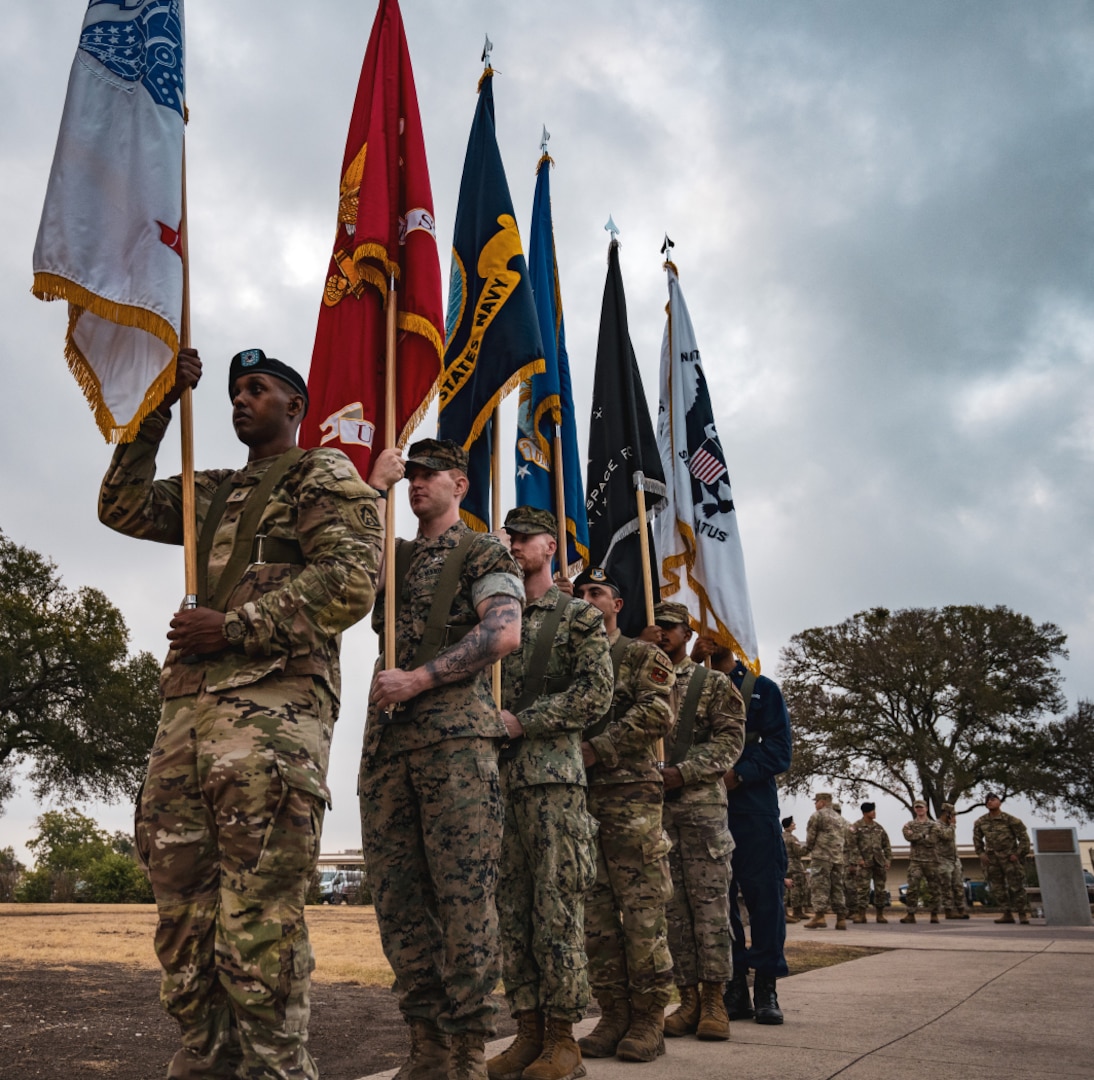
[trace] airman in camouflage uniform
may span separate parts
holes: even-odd
[[[884,915],[887,899],[887,872],[891,864],[892,855],[890,842],[884,827],[876,821],[876,805],[872,802],[861,803],[862,817],[852,826],[854,850],[857,856],[859,869],[856,892],[849,905],[853,907],[853,922],[865,924],[871,883],[873,883],[876,918],[877,923],[888,923]]]
[[[657,645],[623,637],[616,622],[623,603],[618,587],[599,566],[586,570],[575,582],[576,591],[603,613],[616,671],[612,710],[585,731],[582,749],[587,771],[589,811],[599,823],[596,881],[585,900],[585,943],[593,992],[602,1010],[596,1029],[578,1041],[584,1056],[649,1061],[663,1051],[663,1015],[672,993],[672,961],[667,938],[666,905],[672,890],[668,858],[669,842],[662,829],[662,778],[657,763],[660,757],[658,744],[672,726],[671,688],[676,680],[671,662]]]
[[[159,912],[155,945],[162,967],[161,1001],[180,1026],[182,1046],[168,1066],[171,1079],[315,1077],[319,1074],[306,1046],[312,954],[304,918],[305,893],[320,851],[320,830],[329,795],[325,777],[340,688],[338,634],[366,614],[372,603],[382,538],[376,491],[365,484],[343,453],[332,449],[296,450],[295,433],[308,401],[300,374],[255,349],[233,358],[228,379],[236,433],[250,450],[244,469],[199,472],[195,479],[202,605],[176,614],[161,680],[164,704],[136,814],[137,847],[147,865]],[[181,545],[183,536],[181,479],[155,480],[156,456],[175,400],[200,378],[201,364],[194,350],[183,350],[176,364],[176,383],[159,410],[147,417],[134,441],[117,447],[100,491],[99,514],[103,523],[129,536]],[[402,462],[389,453],[373,469],[383,487],[402,474]]]
[[[521,648],[502,661],[503,717],[512,745],[502,756],[501,777],[505,814],[498,899],[505,992],[512,1015],[519,1021],[515,1043],[487,1063],[491,1080],[568,1080],[585,1072],[571,1026],[582,1018],[589,999],[587,960],[584,948],[584,896],[595,880],[597,822],[586,812],[585,771],[581,748],[582,730],[610,708],[613,680],[609,646],[601,613],[592,605],[561,593],[550,574],[556,546],[556,520],[550,512],[526,506],[511,510],[504,521],[513,554],[524,573],[527,600],[522,625]],[[541,627],[554,628],[545,668],[537,666]]]
[[[859,886],[860,861],[854,834],[852,823],[842,816],[842,805],[834,801],[832,805],[833,812],[839,817],[844,837],[842,868],[845,901],[849,914],[854,915],[854,905]]]
[[[467,491],[467,452],[453,443],[428,439],[410,446],[407,459],[410,505],[420,525],[416,540],[400,542],[397,567],[409,556],[405,577],[397,583],[396,668],[377,672],[373,682],[359,780],[364,855],[384,951],[397,977],[400,1009],[410,1028],[411,1051],[398,1080],[424,1080],[431,1077],[486,1078],[484,1040],[493,1033],[495,1008],[488,998],[500,975],[496,889],[501,845],[502,807],[495,741],[506,733],[491,691],[490,665],[519,645],[520,611],[524,593],[518,565],[497,537],[472,532],[459,518],[459,501]],[[419,652],[445,565],[459,565],[458,581],[447,615],[445,636],[432,658]],[[379,633],[391,611],[383,594],[373,620]]]
[[[807,836],[803,851],[811,860],[811,874],[810,885],[814,914],[813,918],[803,926],[808,929],[827,927],[826,914],[830,907],[836,915],[835,929],[845,930],[847,910],[845,899],[842,870],[844,854],[844,833],[842,820],[832,809],[832,794],[818,792],[814,797],[815,811],[807,825]]]
[[[673,845],[669,857],[674,892],[668,908],[668,931],[676,984],[680,989],[680,1007],[665,1020],[665,1034],[676,1037],[695,1032],[701,1039],[729,1039],[729,1023],[723,998],[724,984],[733,976],[728,897],[731,874],[730,857],[734,844],[727,822],[727,796],[722,776],[738,761],[745,743],[745,707],[737,688],[723,672],[699,667],[685,652],[692,632],[686,606],[665,601],[654,608],[661,646],[675,665],[676,682],[673,688],[674,723],[666,743],[664,827]],[[683,707],[693,678],[704,678],[693,720],[691,739],[682,729]]]
[[[782,818],[783,838],[788,860],[788,876],[792,883],[787,895],[787,904],[792,912],[792,920],[788,916],[788,921],[800,921],[806,914],[805,909],[811,905],[809,881],[803,862],[804,849],[794,832],[795,823],[793,817]]]
[[[1023,862],[1030,852],[1030,839],[1025,825],[1019,818],[1001,810],[1001,799],[997,794],[991,793],[984,798],[988,813],[978,818],[974,824],[973,837],[974,848],[987,874],[990,888],[996,901],[1003,907],[1005,913],[995,922],[1010,923],[1015,922],[1012,912],[1017,912],[1021,923],[1028,924],[1030,907],[1025,888]]]
[[[966,911],[963,868],[957,852],[956,835],[956,813],[952,803],[943,803],[938,821],[939,829],[938,857],[942,904],[946,919],[968,919],[969,915]]]
[[[905,904],[908,912],[899,922],[906,923],[916,923],[915,915],[920,899],[921,884],[925,881],[927,886],[928,902],[931,909],[931,923],[939,923],[939,907],[941,895],[941,882],[939,873],[938,846],[940,836],[938,823],[929,818],[925,801],[920,799],[913,803],[914,818],[903,826],[903,834],[910,844],[908,879]]]

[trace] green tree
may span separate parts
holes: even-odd
[[[9,846],[0,850],[0,902],[9,902],[14,899],[16,890],[25,872],[25,866],[15,857],[14,847]]]
[[[1053,623],[1040,624],[1003,606],[964,605],[936,609],[914,608],[892,612],[881,607],[858,613],[839,625],[809,629],[794,636],[782,652],[779,676],[795,731],[795,761],[785,783],[793,791],[806,791],[819,775],[841,785],[856,797],[871,786],[910,807],[921,796],[937,815],[943,802],[955,803],[988,787],[1004,795],[1021,795],[1049,811],[1059,806],[1082,817],[1094,817],[1094,790],[1088,783],[1094,760],[1090,703],[1083,702],[1077,715],[1060,720],[1049,719],[1066,708],[1056,658],[1066,657],[1065,636]]]
[[[62,811],[47,811],[36,820],[38,833],[25,845],[34,855],[37,868],[57,872],[82,872],[93,862],[111,852],[110,838],[93,819],[70,807]]]
[[[139,784],[155,732],[159,711],[158,664],[148,652],[127,656],[128,630],[121,614],[100,591],[86,587],[75,592],[62,587],[55,564],[35,552],[15,544],[0,531],[0,806],[11,795],[14,771],[21,762],[31,762],[30,778],[39,799],[54,791],[75,799],[133,796]]]

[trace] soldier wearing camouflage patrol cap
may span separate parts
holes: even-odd
[[[940,839],[939,824],[930,818],[925,800],[916,798],[913,803],[913,818],[902,827],[903,836],[910,844],[908,878],[905,900],[907,912],[900,922],[914,925],[922,888],[925,882],[931,913],[930,923],[940,923],[939,916],[942,886],[939,871],[938,846]]]
[[[723,775],[738,761],[745,742],[745,708],[740,693],[726,674],[697,665],[686,653],[692,633],[687,607],[673,601],[656,604],[653,614],[660,645],[673,663],[676,680],[673,690],[674,723],[665,742],[663,825],[672,844],[669,858],[674,893],[668,907],[669,942],[681,1006],[666,1018],[663,1032],[673,1038],[695,1033],[700,1039],[722,1040],[729,1039],[729,1021],[723,998],[724,985],[732,976],[729,894],[733,840],[727,824],[727,798]]]
[[[589,994],[584,937],[584,895],[594,882],[596,823],[587,812],[581,731],[608,710],[612,693],[612,668],[602,614],[592,605],[563,593],[552,579],[552,559],[557,549],[555,516],[548,511],[524,505],[508,512],[504,525],[514,555],[523,572],[527,601],[522,622],[520,648],[502,661],[502,716],[511,744],[502,752],[501,777],[505,809],[498,905],[506,999],[519,1027],[516,1040],[486,1063],[490,1080],[563,1080],[586,1073],[571,1027],[584,1016]]]
[[[501,845],[502,809],[496,742],[506,735],[491,689],[490,665],[519,646],[523,589],[519,567],[498,537],[472,531],[459,517],[460,502],[468,490],[467,453],[455,443],[426,438],[408,447],[406,468],[410,507],[419,523],[416,539],[396,543],[396,595],[379,597],[372,625],[382,638],[387,617],[396,620],[396,668],[377,671],[373,680],[359,776],[363,850],[384,952],[396,975],[400,1010],[410,1029],[411,1050],[399,1073],[401,1080],[438,1076],[458,1080],[485,1079],[485,1040],[494,1033],[495,1008],[489,998],[500,976],[496,890]]]
[[[844,891],[842,869],[845,839],[842,821],[832,808],[833,796],[827,792],[819,792],[814,795],[815,813],[809,818],[803,853],[810,856],[810,884],[814,914],[813,918],[803,926],[807,929],[827,928],[826,914],[830,907],[836,915],[835,929],[846,930],[847,909]]]
[[[939,832],[938,851],[938,860],[942,905],[947,920],[970,919],[966,909],[963,868],[957,852],[956,833],[956,814],[954,804],[947,802],[941,805],[938,821]]]
[[[306,1047],[312,953],[304,919],[305,893],[320,850],[320,828],[330,797],[325,777],[340,688],[338,636],[371,608],[383,541],[375,489],[366,485],[341,450],[296,448],[296,431],[308,401],[303,379],[293,369],[253,348],[232,358],[229,383],[233,427],[249,454],[244,469],[200,471],[194,479],[199,531],[199,606],[174,615],[161,682],[164,704],[136,814],[136,845],[147,865],[158,908],[157,954],[164,971],[160,999],[180,1027],[182,1046],[168,1066],[171,1078],[247,1076],[315,1078],[318,1070]],[[184,348],[177,357],[175,385],[132,442],[117,447],[100,492],[99,519],[128,536],[181,545],[183,532],[181,479],[155,480],[156,455],[176,400],[201,377],[197,351]],[[371,479],[383,489],[403,474],[397,452],[385,452],[376,458]]]
[[[595,1029],[578,1041],[584,1056],[649,1062],[664,1051],[664,1010],[672,992],[672,961],[667,938],[666,904],[671,892],[667,839],[662,828],[662,779],[658,765],[658,741],[668,733],[673,721],[671,689],[676,680],[670,659],[656,644],[623,636],[617,622],[624,603],[617,584],[601,566],[588,567],[574,582],[575,592],[601,611],[609,640],[615,680],[612,706],[605,716],[586,728],[581,743],[588,784],[588,809],[599,823],[596,882],[585,898],[585,941],[592,990],[602,1010]]]
[[[1030,853],[1030,841],[1028,831],[1021,819],[1000,809],[1002,800],[997,793],[991,792],[984,797],[987,813],[975,820],[973,832],[974,848],[986,873],[993,896],[1003,908],[1003,913],[995,922],[1011,924],[1015,922],[1013,912],[1018,912],[1020,924],[1028,924],[1030,908],[1025,886],[1023,863]]]

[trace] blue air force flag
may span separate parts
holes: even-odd
[[[456,214],[446,320],[446,345],[438,389],[438,430],[440,438],[458,442],[470,452],[470,489],[461,506],[461,517],[471,527],[484,532],[490,528],[490,439],[490,420],[499,401],[532,374],[544,371],[543,350],[527,268],[514,215],[512,202],[496,138],[492,84],[493,70],[488,68],[481,79],[478,102],[466,153]]]
[[[693,628],[714,638],[721,646],[729,648],[752,670],[759,673],[759,659],[736,511],[725,458],[714,424],[712,407],[691,320],[679,284],[675,266],[666,262],[669,294],[668,317],[662,347],[657,443],[665,472],[668,503],[660,517],[661,597],[687,605]]]
[[[551,158],[544,153],[538,165],[529,244],[529,272],[544,350],[545,370],[527,379],[520,385],[516,450],[516,505],[530,505],[557,514],[554,484],[556,469],[562,468],[568,552],[558,563],[567,572],[576,573],[589,558],[589,540],[574,409],[552,223],[549,180]],[[560,434],[562,462],[556,460],[555,428]]]

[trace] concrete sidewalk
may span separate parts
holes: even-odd
[[[956,922],[854,926],[845,933],[788,926],[788,938],[838,944],[883,947],[890,951],[779,981],[779,999],[787,1021],[781,1026],[761,1026],[749,1021],[733,1022],[730,1043],[702,1043],[693,1038],[667,1040],[667,1055],[648,1065],[590,1058],[585,1064],[590,1079],[699,1080],[740,1076],[753,1080],[823,1080],[838,1076],[845,1080],[956,1080],[995,1080],[1004,1075],[1030,1080],[1065,1080],[1094,1077],[1094,1048],[1090,1036],[1094,1002],[1094,928],[1047,928],[1036,919],[1031,926],[998,926],[988,917]],[[586,1033],[596,1021],[586,1020],[578,1030]],[[372,1078],[392,1077],[394,1069]]]

